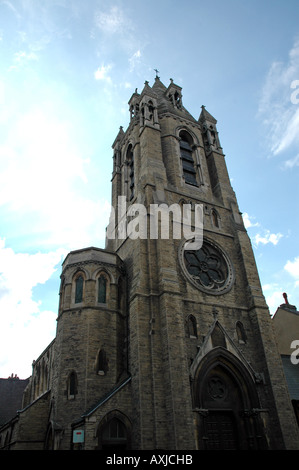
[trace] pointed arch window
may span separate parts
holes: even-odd
[[[127,431],[125,426],[122,421],[115,417],[110,420],[107,424],[103,430],[102,437],[102,449],[105,449],[111,447],[118,449],[119,448],[127,448]]]
[[[100,276],[98,279],[98,302],[101,303],[106,303],[107,297],[107,280],[105,276],[104,275],[100,275]]]
[[[245,331],[243,324],[239,321],[236,324],[236,331],[238,339],[238,342],[241,344],[245,344],[247,339]]]
[[[77,278],[75,282],[75,303],[79,303],[83,301],[83,291],[84,279],[82,275],[80,274]]]
[[[213,208],[211,212],[212,222],[214,226],[215,227],[219,228],[219,217],[217,211],[214,209]]]
[[[183,108],[182,107],[182,97],[181,92],[180,92],[177,90],[173,91],[172,89],[172,92],[169,93],[168,97],[171,102],[172,102],[173,106],[179,109]]]
[[[183,171],[183,175],[186,183],[191,185],[198,186],[198,184],[196,175],[196,171],[192,146],[193,146],[193,141],[190,135],[185,131],[180,132],[180,152],[182,164]]]
[[[190,315],[188,318],[188,334],[190,338],[197,338],[197,329],[196,320],[193,315]]]
[[[74,399],[76,394],[77,394],[77,374],[73,371],[69,374],[68,383],[67,391],[68,399]]]
[[[97,361],[97,367],[96,367],[98,376],[99,375],[104,375],[107,373],[108,369],[108,364],[107,357],[106,353],[104,349],[101,349],[98,354]]]
[[[134,165],[134,157],[132,145],[130,144],[127,151],[127,160],[128,164],[129,180],[129,200],[130,200],[134,198],[135,188],[135,184]]]
[[[212,343],[213,347],[222,346],[220,347],[226,348],[226,340],[223,332],[218,323],[216,323],[211,335]]]

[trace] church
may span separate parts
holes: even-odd
[[[89,247],[69,252],[62,265],[56,337],[33,363],[32,375],[24,392],[22,407],[11,420],[0,427],[0,448],[15,450],[210,450],[299,449],[298,428],[290,400],[268,308],[263,294],[251,244],[230,181],[215,119],[203,105],[197,120],[183,106],[182,89],[171,79],[167,88],[157,75],[152,86],[146,81],[140,94],[136,89],[129,101],[130,123],[125,131],[121,126],[112,146],[112,211],[104,249]]]

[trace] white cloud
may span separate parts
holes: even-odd
[[[129,59],[130,69],[131,73],[140,62],[141,56],[141,52],[139,48]]]
[[[5,208],[22,228],[21,235],[30,234],[34,244],[34,237],[39,239],[39,245],[48,243],[51,245],[64,246],[68,249],[73,249],[94,244],[94,240],[103,240],[105,236],[105,221],[109,219],[105,206],[105,202],[90,197],[86,194],[88,181],[89,159],[82,157],[75,135],[75,131],[69,123],[57,118],[49,105],[43,103],[17,119],[0,148],[0,207]]]
[[[63,246],[70,250],[86,247],[93,245],[100,247],[104,247],[105,234],[105,230],[108,224],[109,220],[110,211],[108,202],[104,200],[100,201],[85,198],[75,194],[73,201],[69,201],[67,212],[63,210],[57,211],[53,210],[51,216],[48,227],[48,238],[44,237],[44,245],[50,245]],[[55,230],[52,229],[51,224],[55,224]]]
[[[292,168],[296,166],[299,166],[299,154],[297,155],[293,158],[285,161],[285,168]]]
[[[15,61],[19,63],[23,61],[24,60],[37,60],[37,56],[34,52],[30,52],[20,51],[14,54]]]
[[[15,53],[14,54],[13,59],[13,63],[14,64],[9,67],[9,71],[16,70],[17,70],[22,66],[27,64],[28,62],[33,60],[36,61],[38,60],[38,55],[34,52],[30,52],[20,51]]]
[[[96,70],[94,74],[94,78],[97,80],[102,80],[111,83],[111,78],[108,74],[109,70],[110,71],[112,67],[112,65],[110,64],[106,66],[103,65]]]
[[[266,245],[270,243],[274,245],[277,245],[279,241],[283,236],[283,234],[279,233],[271,233],[269,229],[265,230],[263,234],[259,233],[254,234],[256,235],[251,235],[251,237],[256,248],[259,244]],[[257,222],[253,222],[254,218],[255,217],[249,216],[246,212],[242,214],[242,215],[245,227],[247,229],[249,228],[260,227],[260,224]]]
[[[284,268],[291,276],[295,278],[296,283],[296,286],[299,286],[299,256],[292,261],[288,260]]]
[[[294,82],[299,76],[299,40],[297,40],[290,51],[288,61],[286,64],[282,62],[274,62],[271,66],[265,81],[259,106],[259,115],[263,120],[267,134],[268,144],[273,155],[277,155],[294,146],[298,148],[299,140],[299,135],[298,131],[299,125],[299,108],[298,104],[294,104],[293,96],[296,91],[293,90]]]
[[[105,32],[110,33],[119,33],[123,31],[127,27],[129,23],[123,13],[121,9],[116,6],[113,6],[108,13],[101,11],[97,11],[95,14],[95,21],[96,27]]]
[[[1,323],[0,336],[0,363],[1,377],[16,373],[23,379],[30,375],[32,360],[38,356],[55,336],[57,312],[43,310],[41,300],[33,300],[33,288],[39,284],[45,284],[53,275],[66,253],[61,249],[47,253],[15,253],[13,249],[5,246],[5,240],[0,238],[0,319]]]
[[[272,150],[275,156],[280,153],[287,149],[293,144],[298,144],[299,142],[298,138],[299,120],[299,107],[293,109],[285,110],[284,114],[281,121],[283,133],[280,136],[278,132],[273,136],[273,141]]]
[[[268,230],[266,230],[264,234],[265,235],[257,234],[253,237],[254,244],[257,246],[260,244],[266,245],[267,244],[272,243],[273,245],[277,245],[279,241],[283,236],[281,233],[276,233],[278,234],[272,233]]]
[[[19,19],[21,19],[21,16],[17,9],[13,6],[12,2],[11,2],[7,0],[2,0],[2,4],[6,5],[9,9],[9,10],[13,12],[15,16]]]
[[[50,204],[56,196],[58,191],[53,191],[53,184],[63,192],[65,183],[77,177],[86,182],[86,176],[84,171],[86,162],[79,156],[70,138],[71,131],[66,122],[59,121],[49,114],[51,112],[50,108],[41,106],[33,109],[19,118],[13,126],[7,137],[7,141],[0,148],[1,165],[0,186],[0,204],[8,199],[22,207],[29,206],[36,209],[41,209]]]
[[[112,6],[109,10],[101,8],[96,10],[94,14],[94,23],[90,33],[91,38],[98,41],[99,55],[106,54],[107,48],[108,46],[111,51],[111,46],[118,48],[121,48],[125,56],[132,57],[132,53],[138,49],[138,44],[144,39],[140,36],[140,32],[136,35],[136,28],[132,19],[132,15],[128,15],[120,6]]]
[[[252,227],[260,226],[259,225],[259,223],[255,223],[251,220],[255,218],[250,216],[245,211],[242,215],[244,224],[246,229]]]
[[[45,285],[52,275],[57,276],[56,268],[60,270],[62,257],[70,250],[92,245],[103,246],[105,235],[105,228],[109,220],[110,206],[105,200],[101,201],[88,195],[90,163],[88,158],[84,158],[76,134],[77,128],[73,127],[71,121],[63,119],[65,108],[59,117],[49,103],[41,103],[27,111],[24,115],[20,115],[18,108],[14,118],[10,119],[0,146],[0,203],[2,223],[0,237],[7,228],[7,222],[4,216],[8,213],[14,236],[14,244],[20,241],[29,248],[22,248],[20,254],[14,249],[5,246],[4,240],[0,240],[0,371],[2,378],[16,372],[23,379],[31,374],[31,364],[55,336],[57,311],[43,307],[42,299],[36,298],[35,286]],[[32,253],[35,245],[39,247],[51,247],[48,253]]]

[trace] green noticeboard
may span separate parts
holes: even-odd
[[[84,430],[74,430],[73,433],[73,443],[80,443],[84,442]]]

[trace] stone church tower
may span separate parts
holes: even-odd
[[[141,93],[135,91],[129,101],[130,123],[126,131],[121,128],[113,144],[112,211],[105,249],[89,248],[70,252],[63,264],[56,338],[34,364],[30,386],[26,392],[24,406],[18,416],[24,434],[25,423],[33,434],[34,408],[40,417],[38,435],[43,436],[39,449],[155,449],[186,450],[225,449],[296,449],[299,445],[298,432],[276,345],[269,312],[262,291],[252,249],[230,181],[214,118],[203,106],[198,120],[189,114],[182,103],[182,89],[171,81],[167,89],[157,76],[152,87],[146,82]],[[195,228],[196,214],[199,210],[203,229],[202,244],[195,249],[181,230],[186,207],[190,216],[190,239]],[[15,443],[22,439],[14,425]],[[167,221],[168,236],[164,236]]]
[[[126,266],[128,286],[129,355],[134,423],[134,438],[140,448],[201,449],[232,448],[280,448],[293,445],[297,434],[293,417],[286,408],[287,399],[284,380],[276,349],[269,312],[262,291],[253,253],[230,181],[214,118],[203,106],[198,120],[194,119],[182,105],[182,89],[171,81],[167,89],[157,76],[151,88],[147,81],[141,93],[134,92],[129,102],[131,121],[126,133],[121,129],[113,145],[114,161],[112,184],[112,206],[117,207],[117,196],[126,195],[128,205],[138,202],[147,208],[148,226],[152,220],[149,207],[154,204],[203,206],[203,246],[197,251],[184,249],[185,239],[151,239],[148,232],[146,238],[109,240],[108,247],[119,255]]]

